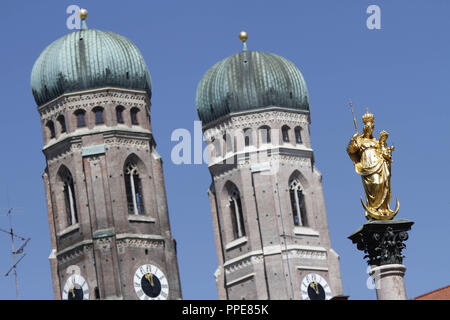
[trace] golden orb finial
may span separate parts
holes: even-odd
[[[80,19],[82,20],[86,20],[86,19],[88,15],[88,11],[86,9],[82,8],[81,10],[80,8],[79,15]]]
[[[248,36],[247,32],[243,31],[242,30],[239,34],[239,38],[242,42],[246,42],[248,40]]]

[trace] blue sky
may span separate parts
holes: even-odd
[[[206,165],[173,165],[169,155],[175,143],[170,140],[171,132],[179,127],[193,131],[194,120],[198,120],[195,108],[195,88],[203,75],[214,63],[242,49],[237,34],[244,29],[249,33],[248,49],[277,53],[293,61],[302,71],[309,89],[311,106],[311,136],[317,167],[323,174],[323,184],[332,244],[340,255],[344,293],[352,299],[375,299],[375,292],[366,288],[366,267],[362,253],[346,238],[365,221],[359,198],[363,193],[362,185],[345,150],[348,140],[354,132],[352,116],[348,104],[349,98],[353,100],[360,127],[360,118],[367,106],[375,115],[375,133],[386,129],[395,145],[392,184],[393,197],[399,197],[401,208],[397,217],[415,221],[405,252],[407,270],[405,279],[408,296],[413,297],[449,284],[450,256],[448,250],[450,222],[448,188],[450,174],[445,166],[450,155],[449,106],[450,82],[449,2],[445,0],[421,1],[353,1],[349,0],[331,1],[197,1],[3,1],[0,25],[2,44],[0,52],[0,81],[2,120],[0,128],[1,153],[0,160],[0,228],[8,228],[5,208],[14,207],[18,212],[13,219],[16,232],[32,238],[18,269],[20,294],[23,299],[53,299],[48,258],[50,243],[42,174],[46,163],[41,150],[43,144],[39,118],[31,92],[29,80],[33,63],[48,44],[69,32],[66,27],[66,6],[76,4],[89,10],[88,27],[121,33],[137,45],[147,62],[153,81],[152,122],[158,152],[163,156],[169,209],[173,235],[177,239],[182,288],[184,299],[217,299],[213,274],[218,266],[207,191],[211,178]],[[0,273],[6,272],[12,264],[8,236],[0,234]],[[377,3],[381,9],[381,30],[368,30],[366,8]],[[15,299],[14,277],[0,277],[0,299]]]

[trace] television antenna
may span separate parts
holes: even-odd
[[[13,261],[13,266],[3,275],[6,277],[10,275],[12,271],[15,277],[16,295],[17,299],[19,299],[18,278],[17,270],[17,266],[21,260],[25,257],[24,248],[32,238],[26,238],[14,233],[12,225],[12,218],[13,208],[7,210],[7,215],[9,219],[9,231],[0,228],[0,231],[4,233],[9,234],[11,238],[11,242],[12,250],[11,252]],[[15,239],[21,241],[21,245],[16,251],[15,247]]]

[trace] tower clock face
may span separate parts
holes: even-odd
[[[78,274],[74,274],[69,277],[66,281],[63,291],[63,295],[62,296],[63,300],[89,300],[89,292],[88,285],[86,281],[82,276]]]
[[[302,300],[327,300],[331,299],[331,290],[328,284],[324,278],[319,275],[314,273],[310,273],[305,276],[302,281],[301,286]]]
[[[151,264],[146,264],[139,267],[135,272],[133,281],[135,290],[137,295],[139,299],[144,300],[167,300],[169,291],[167,279],[162,271],[157,267]]]

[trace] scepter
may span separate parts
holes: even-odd
[[[354,120],[355,130],[356,128],[356,134],[357,132],[359,136],[359,134],[357,124],[357,123],[353,107],[351,99],[349,103],[352,111],[352,112]]]

